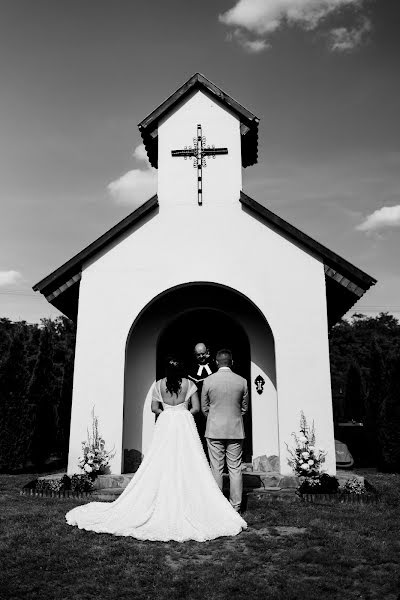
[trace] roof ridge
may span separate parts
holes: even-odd
[[[242,166],[246,167],[255,164],[258,159],[258,132],[259,118],[228,94],[201,73],[197,72],[179,87],[141,121],[138,126],[148,156],[149,162],[154,168],[158,167],[158,122],[184,99],[191,92],[198,87],[202,89],[218,102],[222,104],[239,118],[242,127],[240,128],[242,157]]]

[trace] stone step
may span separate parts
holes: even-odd
[[[116,487],[99,488],[95,488],[92,494],[94,500],[98,500],[98,499],[111,501],[115,499],[124,491],[124,487],[114,486]],[[259,485],[260,481],[255,481],[249,482],[244,479],[244,491],[249,492],[255,490],[279,491],[281,489],[276,486],[265,487],[261,485]],[[228,476],[224,476],[223,485],[224,492],[229,490],[229,480]]]
[[[293,488],[297,487],[297,478],[293,476],[283,476],[279,473],[256,471],[251,472],[243,472],[243,483],[245,488],[253,489],[256,488]],[[130,473],[131,474],[113,475],[102,475],[98,476],[94,483],[95,489],[98,490],[102,490],[110,488],[125,488],[131,480],[134,474]],[[229,477],[228,474],[224,474],[224,480],[228,481]]]
[[[254,502],[270,500],[279,500],[296,499],[295,492],[295,488],[283,490],[275,487],[276,488],[244,488],[244,498],[246,498],[246,503],[253,505]],[[109,488],[96,490],[93,492],[91,497],[92,501],[100,501],[111,502],[117,499],[123,493],[123,488],[116,487],[114,488]],[[224,492],[227,496],[228,487],[224,487]]]
[[[294,489],[298,486],[297,477],[283,476],[279,474],[269,473],[243,473],[243,486],[247,489]],[[119,488],[123,490],[132,478],[133,474],[125,475],[117,475],[99,476],[95,482],[95,490],[102,490]],[[228,474],[224,474],[224,488],[229,485],[229,478]]]
[[[126,473],[119,475],[100,475],[95,479],[94,484],[95,489],[120,488],[125,488],[129,484],[131,480],[135,473]]]
[[[111,502],[117,499],[121,495],[125,488],[119,487],[115,487],[113,488],[95,489],[92,494],[92,501],[104,501]]]

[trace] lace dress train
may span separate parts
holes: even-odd
[[[163,403],[163,410],[156,422],[151,446],[138,470],[119,498],[112,503],[94,502],[74,508],[66,514],[67,523],[86,530],[123,536],[131,536],[140,540],[177,541],[195,540],[201,542],[223,536],[234,536],[247,527],[246,523],[220,491],[212,475],[199,438],[193,416],[187,408],[192,389],[187,392],[186,401],[175,406]]]

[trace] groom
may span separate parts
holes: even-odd
[[[243,416],[248,408],[248,392],[246,379],[232,372],[232,354],[230,350],[220,350],[216,356],[218,371],[204,380],[201,397],[201,406],[203,414],[207,417],[205,436],[207,440],[211,470],[216,481],[221,490],[223,485],[223,472],[225,457],[227,462],[230,484],[230,502],[236,511],[240,511],[243,485],[241,468],[244,433]]]

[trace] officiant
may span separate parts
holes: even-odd
[[[216,371],[215,362],[211,359],[211,355],[208,347],[203,343],[197,343],[194,349],[194,361],[189,370],[188,376],[196,385],[198,389],[198,393],[201,394],[202,386],[204,379]]]
[[[194,382],[197,386],[199,397],[201,397],[203,382],[206,378],[217,370],[214,360],[212,360],[210,351],[205,343],[198,343],[194,348],[194,360],[191,365],[188,374],[188,378]],[[204,437],[206,425],[206,420],[201,411],[195,415],[195,420],[198,431],[206,455],[208,458],[208,450],[206,441]]]

